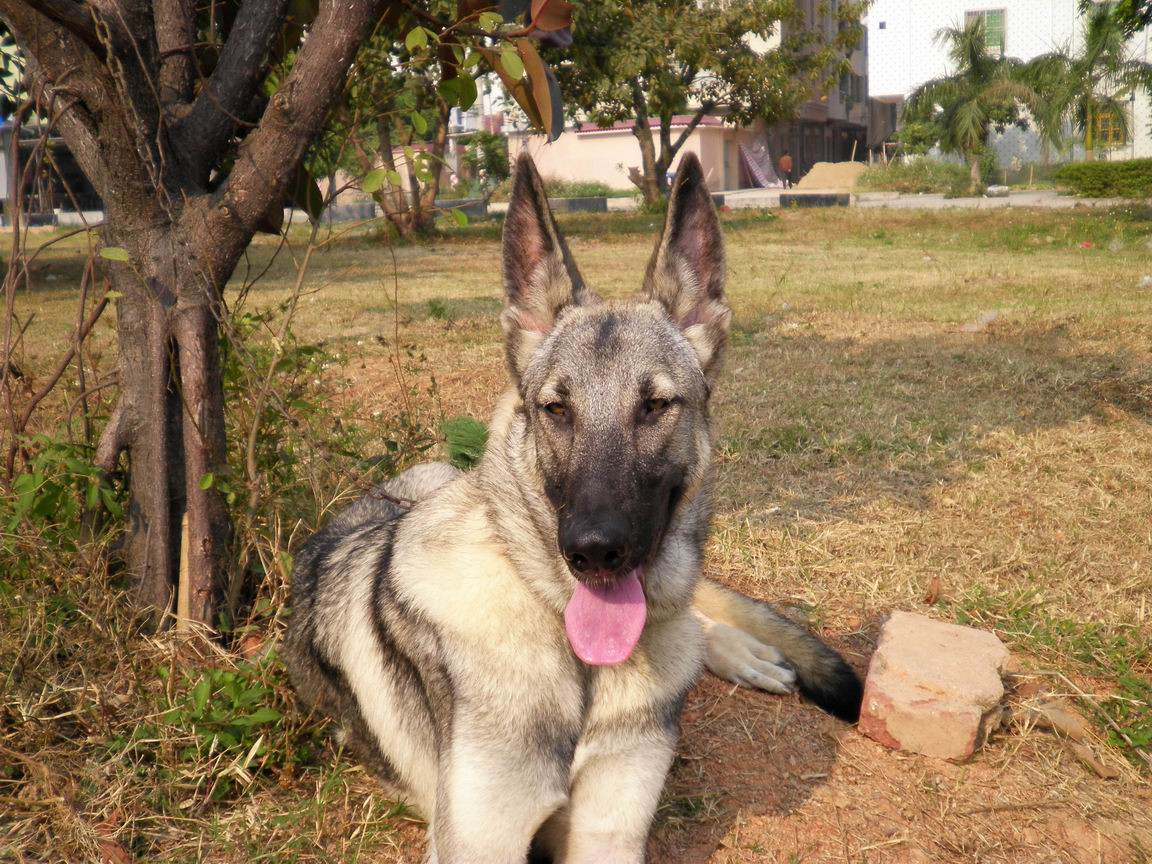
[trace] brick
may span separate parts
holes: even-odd
[[[866,680],[859,730],[885,746],[954,761],[964,761],[972,757],[1000,721],[1004,690],[1002,678],[1010,664],[1010,652],[993,633],[937,621],[920,615],[896,611],[884,625]]]

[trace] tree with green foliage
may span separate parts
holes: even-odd
[[[1080,0],[1080,13],[1087,15],[1104,5],[1111,9],[1111,16],[1128,38],[1148,27],[1152,22],[1152,3],[1147,0],[1117,0],[1111,3],[1101,3],[1097,0]]]
[[[904,114],[905,122],[932,122],[941,130],[939,145],[946,152],[957,154],[968,163],[970,171],[969,194],[976,194],[981,188],[982,164],[987,154],[987,142],[991,129],[1002,131],[1010,125],[1028,128],[1027,112],[1039,117],[1039,98],[1024,74],[1024,66],[1018,59],[994,56],[988,51],[985,24],[982,17],[977,16],[964,27],[942,28],[936,35],[936,41],[947,48],[952,71],[949,75],[928,81],[910,95]]]
[[[499,17],[488,0],[215,0],[207,5],[173,0],[0,0],[0,21],[13,35],[26,64],[13,135],[29,117],[49,118],[104,203],[102,263],[110,286],[93,313],[115,306],[119,356],[118,401],[95,446],[95,463],[108,473],[124,468],[130,478],[129,518],[122,550],[138,602],[157,624],[168,620],[179,574],[187,573],[188,618],[211,625],[225,585],[235,580],[237,564],[231,553],[232,514],[218,479],[228,474],[221,341],[230,326],[225,289],[256,231],[280,232],[284,204],[293,198],[315,218],[325,203],[303,162],[341,100],[362,48],[382,36],[411,54],[426,52],[438,64],[436,92],[445,103],[467,107],[476,96],[467,64],[484,61],[510,82],[510,92],[542,127],[556,135],[559,99],[529,37],[565,32],[568,6],[560,0],[501,0]],[[16,422],[13,402],[22,398],[11,373],[14,346],[10,305],[0,380],[10,422],[0,432],[8,457],[4,479],[11,485],[19,452],[30,458],[23,431],[38,399],[26,400]],[[17,246],[4,278],[7,297],[14,298],[30,258]],[[14,237],[21,238],[19,203],[5,212],[16,221]],[[73,337],[78,344],[90,331],[95,317]]]
[[[944,130],[937,117],[931,117],[921,120],[914,120],[906,122],[893,134],[892,138],[901,145],[902,152],[906,154],[917,155],[927,154],[938,146],[944,135]]]
[[[1086,159],[1092,160],[1101,143],[1101,132],[1111,131],[1118,137],[1126,140],[1129,134],[1130,97],[1137,92],[1152,94],[1152,64],[1136,59],[1128,44],[1129,33],[1126,26],[1109,3],[1093,4],[1084,12],[1081,41],[1076,51],[1066,49],[1037,57],[1028,64],[1027,71],[1034,88],[1045,95],[1038,118],[1051,141],[1059,146],[1065,128],[1070,122],[1082,136]]]
[[[460,94],[458,83],[446,89],[447,99],[439,90],[445,80],[442,59],[426,40],[418,37],[405,42],[388,32],[379,32],[362,48],[345,87],[345,94],[333,113],[324,139],[335,143],[313,153],[341,162],[340,167],[361,178],[363,190],[372,196],[397,234],[404,238],[427,234],[433,230],[451,110]],[[476,99],[475,87],[471,74],[457,67],[456,71],[467,84],[466,105]],[[396,159],[397,149],[403,154],[401,162]]]
[[[852,2],[837,3],[835,34],[828,40],[821,28],[807,26],[794,0],[636,0],[627,4],[606,0],[582,0],[573,11],[574,44],[557,57],[556,71],[568,104],[577,118],[605,124],[631,119],[640,150],[644,199],[650,206],[658,203],[666,190],[666,176],[678,152],[705,116],[718,115],[732,123],[771,122],[792,117],[802,102],[824,91],[843,70],[845,58],[862,36],[859,20],[864,4]],[[673,118],[687,113],[687,126],[673,138]],[[658,149],[650,123],[657,120]]]
[[[509,159],[507,140],[506,136],[480,130],[468,135],[462,157],[476,183],[483,197],[487,200],[496,188],[511,176],[511,167]]]

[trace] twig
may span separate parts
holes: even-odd
[[[1075,801],[1068,799],[1053,799],[1048,801],[1034,802],[1006,803],[989,805],[958,812],[956,815],[961,817],[985,813],[1009,811],[1071,807],[1075,805]]]
[[[16,454],[19,449],[19,436],[23,434],[32,415],[39,403],[52,391],[71,363],[79,345],[83,342],[108,305],[108,296],[103,296],[78,330],[72,343],[53,373],[34,395],[26,406],[19,420],[12,428],[13,439],[10,443],[6,460],[6,471],[8,478],[13,475]]]
[[[297,277],[288,307],[285,314],[276,343],[277,350],[268,367],[261,388],[253,405],[254,413],[247,440],[246,451],[246,468],[249,484],[249,511],[254,511],[259,499],[259,481],[256,460],[256,450],[261,420],[273,382],[282,346],[302,292],[303,283],[308,270],[311,258],[316,248],[316,240],[320,227],[320,221],[314,221],[310,240],[298,269]]]

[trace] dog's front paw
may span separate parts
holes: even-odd
[[[792,693],[796,688],[796,674],[776,648],[760,641],[744,631],[716,622],[710,622],[706,630],[706,665],[713,674],[722,679],[742,686],[777,694]]]

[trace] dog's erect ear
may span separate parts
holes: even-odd
[[[508,361],[513,374],[519,376],[544,338],[552,329],[562,309],[568,305],[596,302],[595,296],[587,290],[551,213],[542,181],[530,157],[523,152],[516,162],[512,191],[503,231],[503,276],[506,308],[502,316]]]
[[[644,288],[649,297],[662,303],[694,348],[710,381],[719,369],[731,315],[724,293],[725,271],[723,244],[718,218],[706,185],[702,168],[695,153],[684,154],[672,184],[663,233],[649,263]]]

